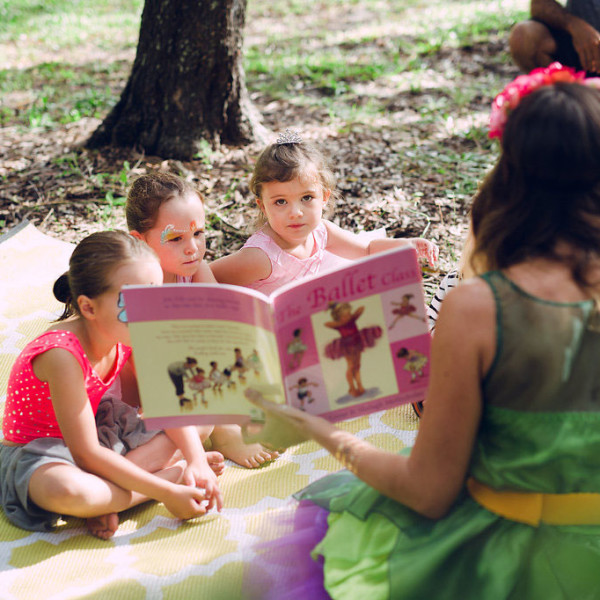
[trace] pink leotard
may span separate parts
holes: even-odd
[[[316,275],[321,272],[347,264],[351,261],[333,254],[326,250],[327,242],[327,230],[322,221],[313,231],[314,247],[312,255],[305,259],[299,259],[279,247],[274,240],[261,230],[252,235],[244,244],[244,248],[258,248],[266,253],[271,263],[271,274],[266,278],[253,283],[247,286],[268,295],[280,287],[289,282]]]
[[[112,370],[104,380],[99,377],[92,367],[77,337],[71,332],[60,330],[52,330],[44,333],[27,345],[18,357],[10,371],[3,421],[3,435],[6,440],[17,443],[27,443],[37,438],[48,437],[62,438],[53,408],[48,383],[40,381],[35,375],[32,366],[33,358],[53,348],[62,348],[70,352],[78,361],[83,371],[86,390],[95,415],[102,397],[115,380],[131,354],[131,348],[118,343],[116,356]]]

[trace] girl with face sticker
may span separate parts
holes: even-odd
[[[158,254],[164,277],[164,283],[217,283],[204,259],[206,247],[204,231],[205,223],[205,213],[202,196],[186,181],[170,173],[152,172],[141,176],[134,181],[129,191],[126,206],[126,216],[131,235],[147,243]],[[227,458],[246,468],[254,468],[278,456],[276,452],[269,451],[259,444],[244,444],[239,425],[221,425],[217,427],[203,426],[197,428],[203,443],[210,436],[213,448],[220,451]]]

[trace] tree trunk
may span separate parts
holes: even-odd
[[[246,0],[146,0],[142,16],[137,52],[131,74],[119,101],[86,144],[91,148],[107,145],[137,147],[149,154],[186,160],[196,155],[201,140],[208,140],[213,147],[220,143],[237,144],[253,141],[258,127],[258,118],[247,95],[242,59],[243,30],[245,21]]]

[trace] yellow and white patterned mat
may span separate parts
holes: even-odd
[[[244,597],[241,582],[244,561],[252,557],[252,546],[264,532],[273,511],[286,505],[291,494],[327,473],[339,469],[339,464],[315,443],[305,443],[290,449],[272,464],[256,470],[247,470],[229,463],[221,481],[226,509],[188,522],[177,521],[161,504],[151,502],[123,513],[118,531],[110,541],[102,541],[87,534],[83,520],[69,519],[54,533],[33,533],[11,526],[0,509],[0,600],[46,600],[86,598],[181,600],[191,598],[232,599]],[[28,223],[0,238],[0,410],[5,402],[8,375],[14,359],[27,342],[45,329],[58,313],[59,307],[51,292],[53,281],[66,269],[73,246],[43,234]],[[418,423],[409,405],[342,423],[343,427],[380,447],[395,451],[413,442]]]

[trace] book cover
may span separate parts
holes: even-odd
[[[429,377],[429,338],[422,284],[416,253],[411,247],[366,257],[335,271],[286,285],[269,297],[248,288],[215,284],[173,284],[160,287],[132,286],[123,289],[145,421],[152,427],[171,427],[189,424],[241,423],[262,417],[259,411],[243,397],[247,387],[279,389],[274,399],[336,422],[423,398]]]

